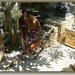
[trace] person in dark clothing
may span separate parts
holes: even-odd
[[[22,48],[25,49],[27,43],[28,33],[28,27],[26,25],[26,18],[27,14],[26,10],[23,9],[22,11],[22,15],[19,19],[19,26],[21,37]]]

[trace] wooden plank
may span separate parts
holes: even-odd
[[[66,28],[65,37],[65,45],[67,45],[73,48],[75,48],[75,31],[74,31],[67,29]]]

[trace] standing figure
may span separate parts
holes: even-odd
[[[26,25],[26,18],[27,14],[26,10],[23,9],[22,11],[22,15],[19,19],[19,26],[21,37],[21,41],[23,50],[24,50],[27,44],[28,32],[28,27]]]
[[[37,18],[35,18],[32,11],[28,11],[27,14],[26,24],[28,28],[28,35],[29,47],[28,46],[29,50],[27,50],[31,53],[29,54],[36,53],[38,52],[37,47],[40,45],[39,32],[41,28],[40,22],[39,22]]]

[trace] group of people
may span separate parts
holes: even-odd
[[[34,15],[32,11],[27,11],[23,9],[22,11],[22,15],[19,19],[19,26],[21,37],[21,41],[23,50],[24,50],[22,55],[29,54],[33,54],[38,52],[37,47],[40,45],[41,41],[40,43],[39,33],[40,29],[41,31],[41,26],[39,21]]]

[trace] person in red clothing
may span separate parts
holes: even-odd
[[[21,37],[21,41],[23,50],[24,50],[27,44],[28,32],[28,27],[26,25],[26,18],[27,14],[26,10],[23,9],[22,11],[22,15],[19,19],[19,26]]]
[[[32,11],[28,11],[27,14],[26,24],[28,28],[28,36],[29,48],[28,46],[29,50],[27,50],[31,53],[29,54],[37,53],[39,51],[37,49],[40,44],[39,33],[41,29],[41,26],[39,21],[34,15]]]

